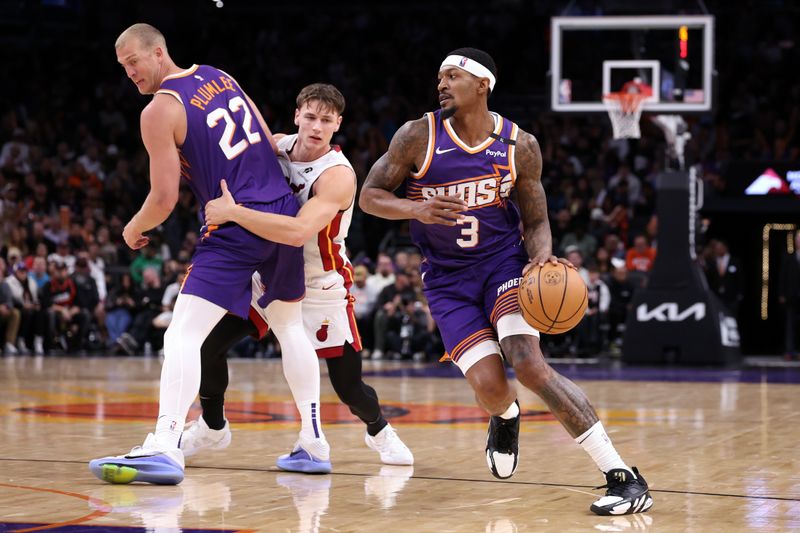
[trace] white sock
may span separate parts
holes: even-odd
[[[319,362],[314,347],[305,332],[302,319],[300,302],[291,302],[273,301],[266,309],[268,322],[281,346],[283,370],[301,418],[301,435],[307,440],[318,438],[325,439],[320,420],[320,383]]]
[[[213,328],[226,313],[225,309],[202,298],[181,293],[176,300],[172,320],[164,336],[164,360],[162,368],[160,384],[159,413],[155,434],[156,440],[161,446],[172,449],[178,448],[179,439],[183,431],[187,414],[199,391],[201,375],[200,350],[203,343]]]
[[[623,462],[605,431],[601,421],[599,421],[581,435],[575,439],[591,457],[602,472],[605,473],[613,469],[624,469],[628,471],[633,475],[632,469]]]
[[[508,420],[516,418],[520,414],[520,410],[518,406],[516,401],[511,403],[511,404],[505,412],[498,416],[503,419]]]

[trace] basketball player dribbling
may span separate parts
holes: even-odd
[[[205,225],[174,308],[172,321],[164,336],[164,360],[161,374],[158,422],[154,433],[127,455],[92,460],[89,468],[98,478],[113,483],[145,482],[176,485],[184,478],[184,457],[179,445],[188,411],[199,390],[201,375],[201,346],[212,329],[228,313],[247,318],[251,302],[251,276],[257,271],[269,286],[259,300],[284,351],[284,374],[296,374],[304,387],[292,390],[301,413],[302,428],[299,441],[327,461],[330,451],[319,424],[319,372],[313,347],[302,330],[301,300],[305,292],[302,249],[267,241],[234,224],[219,226]],[[299,207],[281,172],[270,131],[254,104],[233,78],[224,72],[202,64],[183,70],[170,59],[163,34],[148,24],[134,24],[119,36],[115,45],[118,60],[141,94],[153,94],[153,100],[141,111],[141,136],[149,155],[151,189],[140,210],[125,227],[123,236],[128,246],[136,250],[149,242],[144,233],[162,223],[169,215],[177,201],[181,176],[185,178],[201,207],[220,194],[220,180],[224,177],[239,201],[256,210],[294,216]]]
[[[519,277],[533,265],[561,261],[552,255],[552,241],[541,175],[541,155],[537,140],[510,121],[488,110],[488,98],[496,83],[496,67],[489,53],[469,47],[451,51],[440,66],[438,90],[441,109],[405,124],[394,136],[388,150],[371,168],[359,199],[363,211],[389,219],[410,219],[412,238],[425,257],[422,269],[424,291],[448,353],[474,389],[478,403],[491,415],[486,448],[488,467],[497,478],[510,478],[517,466],[520,411],[513,387],[507,382],[500,350],[514,369],[519,382],[539,396],[574,439],[590,455],[607,479],[606,494],[591,505],[591,512],[616,515],[647,511],[653,505],[646,482],[635,467],[629,468],[618,455],[583,390],[548,366],[539,345],[539,333],[523,320],[517,304]],[[406,180],[406,198],[397,198],[393,192]],[[516,188],[519,210],[509,196]]]
[[[361,372],[361,342],[354,315],[353,300],[348,288],[353,284],[353,269],[345,252],[345,243],[355,202],[356,176],[351,164],[337,146],[330,145],[333,134],[339,129],[345,105],[345,98],[333,85],[313,84],[302,88],[296,99],[295,123],[299,133],[291,135],[276,134],[280,164],[302,208],[296,218],[262,212],[238,205],[223,181],[223,196],[207,203],[205,208],[206,222],[220,225],[232,221],[266,239],[304,247],[306,295],[302,305],[305,330],[320,357],[326,360],[331,382],[338,396],[366,426],[365,443],[378,453],[385,464],[413,465],[413,455],[383,416],[375,390],[363,382]],[[212,331],[202,349],[201,397],[209,398],[203,405],[203,415],[184,434],[180,445],[187,457],[204,450],[218,450],[227,447],[231,439],[229,426],[224,419],[223,406],[228,374],[226,352],[235,342],[248,335],[263,337],[270,323],[263,310],[254,303],[249,322],[228,316]],[[283,470],[310,473],[331,472],[320,468],[317,462],[300,448],[279,458],[277,464]],[[253,282],[253,303],[261,297],[264,289],[256,272]]]

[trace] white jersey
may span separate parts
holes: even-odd
[[[348,208],[338,213],[330,223],[304,245],[305,275],[307,288],[329,291],[349,288],[353,280],[352,267],[346,255],[345,243],[352,217],[355,197],[355,191]],[[355,182],[355,173],[351,165],[338,146],[332,147],[330,151],[314,161],[306,162],[291,161],[288,155],[297,141],[297,134],[284,136],[277,143],[280,154],[279,161],[286,177],[301,207],[306,203],[313,194],[313,187],[316,181],[323,172],[335,166],[344,166],[351,170]]]
[[[341,348],[347,341],[359,352],[361,345],[353,309],[353,297],[348,293],[353,281],[353,268],[346,255],[345,240],[351,222],[355,198],[355,191],[349,207],[338,213],[326,227],[304,244],[304,254],[306,293],[303,303],[303,316],[305,329],[320,357],[335,357],[341,355]],[[355,173],[350,163],[336,146],[319,158],[310,162],[292,162],[288,155],[296,143],[297,134],[285,136],[277,141],[280,165],[300,205],[304,205],[313,194],[313,185],[324,171],[335,166],[345,166],[351,170],[355,181]],[[253,277],[253,294],[251,318],[258,327],[261,336],[266,333],[267,323],[265,310],[256,303],[263,291],[259,276],[256,272]]]

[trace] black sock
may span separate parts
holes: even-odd
[[[219,430],[223,429],[225,424],[224,409],[224,395],[217,395],[205,398],[201,396],[200,401],[203,412],[202,417],[210,429],[215,430]]]
[[[367,432],[369,435],[374,437],[376,435],[385,428],[388,423],[381,414],[379,418],[376,422],[370,422],[366,423],[367,425]]]

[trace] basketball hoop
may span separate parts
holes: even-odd
[[[643,103],[651,95],[646,92],[613,92],[603,96],[603,102],[609,115],[612,124],[613,132],[614,139],[629,138],[640,138],[641,135],[639,123],[641,115]]]

